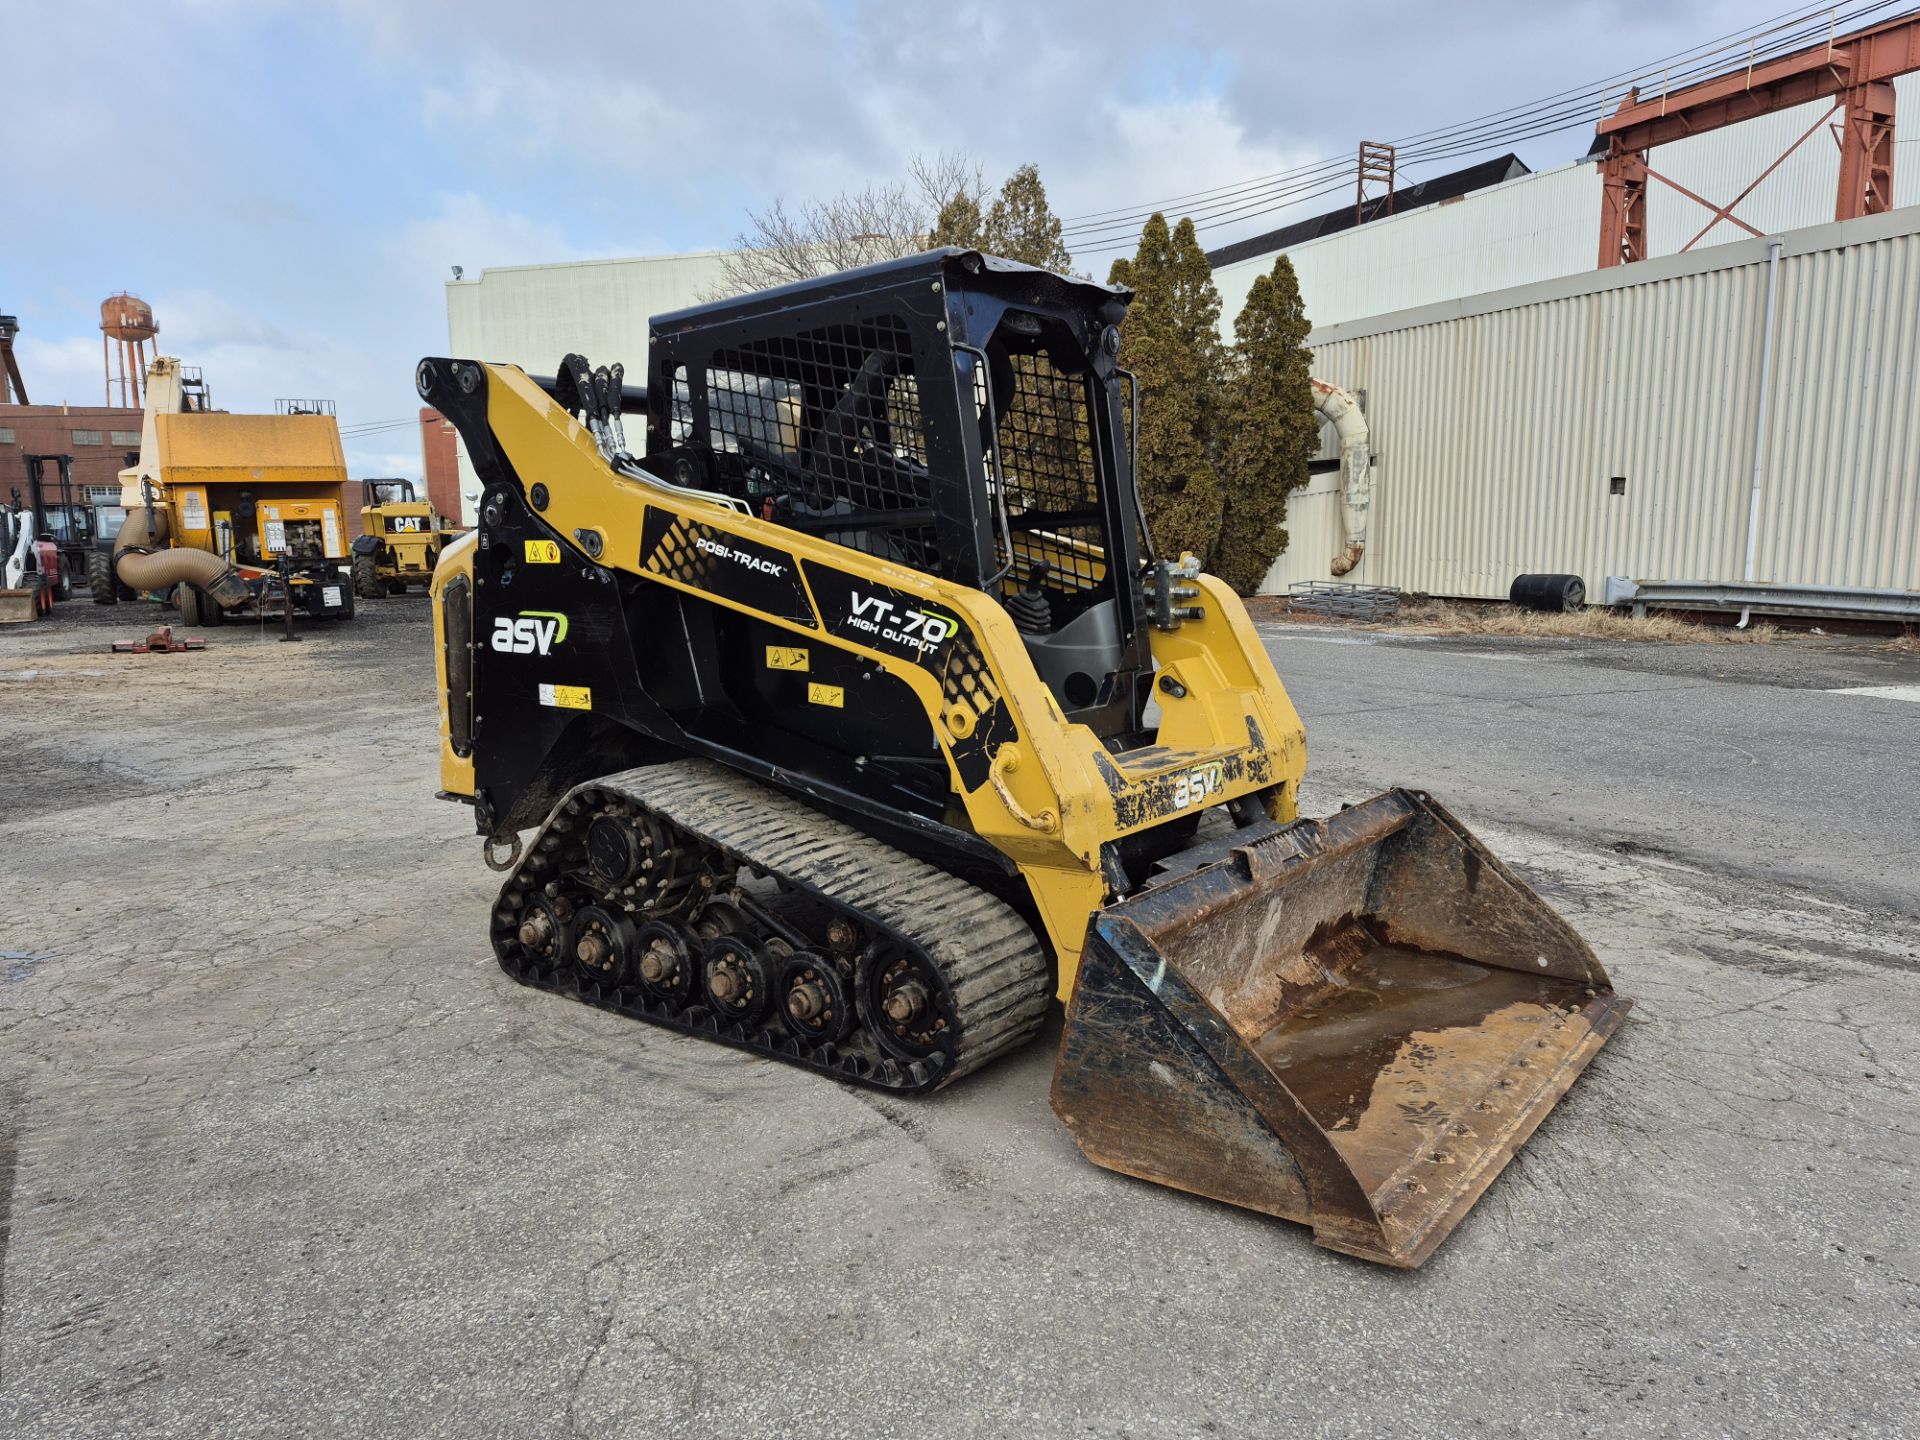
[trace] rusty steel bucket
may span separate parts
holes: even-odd
[[[1568,924],[1428,795],[1395,789],[1320,822],[1304,821],[1187,852],[1164,881],[1095,915],[1070,1001],[1052,1103],[1087,1157],[1108,1168],[1312,1226],[1317,1244],[1398,1267],[1418,1267],[1456,1225],[1621,1022],[1632,1002],[1614,993],[1601,963]]]

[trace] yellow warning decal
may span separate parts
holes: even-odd
[[[838,708],[844,708],[844,687],[811,682],[808,688],[808,698],[811,703]]]
[[[808,650],[804,647],[787,647],[768,645],[766,649],[766,664],[769,669],[786,671],[807,672],[810,668]]]
[[[525,541],[525,561],[530,564],[559,564],[561,559],[560,548],[556,541],[530,539]],[[588,708],[583,706],[576,708]]]
[[[550,707],[587,710],[592,708],[590,687],[541,683],[538,687],[540,704]]]

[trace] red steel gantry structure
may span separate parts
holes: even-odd
[[[1746,68],[1644,99],[1634,89],[1597,128],[1609,147],[1600,164],[1603,182],[1599,268],[1645,259],[1647,180],[1657,180],[1713,212],[1711,220],[1681,250],[1689,249],[1724,219],[1757,236],[1762,233],[1731,212],[1783,161],[1841,110],[1845,121],[1836,128],[1840,159],[1836,220],[1884,212],[1892,207],[1895,105],[1894,76],[1920,69],[1920,14],[1910,14],[1783,57],[1748,64]],[[1831,96],[1833,106],[1724,207],[1713,203],[1649,167],[1647,157],[1653,147]]]

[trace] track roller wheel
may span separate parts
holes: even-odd
[[[870,947],[861,957],[854,982],[861,1020],[884,1052],[907,1063],[952,1050],[957,1028],[954,1017],[954,1003],[945,981],[924,957],[902,948],[883,943]]]
[[[788,957],[781,969],[779,988],[783,1016],[789,1030],[817,1045],[843,1040],[856,1022],[855,1008],[846,982],[832,961],[803,950]]]
[[[705,905],[693,922],[694,933],[702,941],[709,942],[728,935],[741,935],[750,933],[754,927],[744,912],[730,901],[718,900]]]
[[[536,893],[528,901],[522,913],[516,936],[523,951],[550,969],[573,955],[573,924],[577,908],[566,897],[557,899]]]
[[[651,921],[640,926],[635,934],[634,953],[637,957],[637,978],[641,987],[651,999],[679,1008],[700,1002],[703,987],[698,945],[682,926],[668,921]]]
[[[713,939],[704,949],[704,995],[721,1017],[752,1029],[772,1010],[776,967],[766,954],[744,936],[729,934]]]
[[[581,981],[615,990],[627,982],[635,951],[635,929],[633,923],[623,912],[598,905],[581,908],[573,925],[573,957]]]

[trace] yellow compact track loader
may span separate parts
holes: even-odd
[[[1141,402],[1121,361],[1126,292],[951,248],[654,318],[647,385],[568,355],[554,378],[457,358],[421,361],[418,391],[458,427],[483,487],[478,530],[447,548],[434,578],[444,794],[472,803],[489,865],[506,873],[490,926],[499,963],[520,982],[855,1084],[912,1094],[942,1087],[1032,1038],[1056,996],[1067,1006],[1052,1103],[1086,1154],[1100,1165],[1311,1225],[1320,1244],[1395,1266],[1418,1266],[1454,1226],[1617,1026],[1628,1006],[1581,938],[1430,796],[1394,789],[1321,822],[1295,816],[1306,753],[1301,723],[1236,595],[1188,561],[1155,556],[1138,501],[1127,421]]]
[[[410,585],[428,585],[442,548],[453,537],[427,501],[417,499],[413,483],[405,479],[370,479],[363,481],[364,503],[360,512],[363,532],[352,543],[352,575],[354,590],[360,597],[370,599],[405,593]]]

